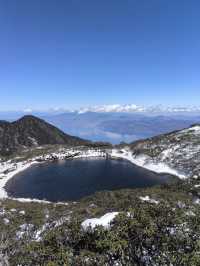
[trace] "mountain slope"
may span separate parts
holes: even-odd
[[[43,120],[33,116],[26,116],[16,121],[11,123],[4,121],[0,121],[0,154],[10,154],[18,150],[23,149],[29,147],[40,146],[50,144],[59,144],[76,145],[80,145],[88,143],[88,142],[80,138],[68,135],[63,132],[55,127],[47,123]]]
[[[143,157],[145,165],[150,163],[154,164],[163,163],[183,173],[189,177],[200,177],[200,124],[196,124],[186,129],[172,132],[172,133],[161,135],[155,137],[140,141],[134,142],[128,146],[132,152],[132,153],[135,158],[139,158]]]

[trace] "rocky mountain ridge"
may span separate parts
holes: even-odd
[[[25,116],[20,119],[16,121],[11,123],[4,121],[0,121],[0,154],[4,155],[8,155],[13,153],[17,151],[32,147],[36,147],[49,144],[53,145],[55,144],[78,145],[83,145],[89,142],[80,138],[76,137],[66,134],[52,125],[49,124],[43,120],[38,118],[34,116]]]

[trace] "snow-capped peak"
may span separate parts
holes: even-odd
[[[93,106],[84,108],[80,108],[78,111],[79,115],[80,114],[87,112],[99,112],[103,113],[112,112],[141,112],[145,111],[145,108],[141,106],[138,106],[134,104],[128,104],[124,105],[116,104],[114,104],[112,105]]]

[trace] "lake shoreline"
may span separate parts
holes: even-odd
[[[43,155],[44,156],[38,156],[29,160],[16,163],[17,162],[4,162],[3,175],[0,171],[0,199],[5,199],[7,198],[23,202],[32,202],[47,203],[51,203],[51,201],[27,198],[17,198],[9,197],[5,189],[6,183],[16,175],[24,171],[33,165],[51,161],[64,160],[83,158],[100,158],[121,159],[126,160],[132,163],[137,166],[141,167],[155,173],[160,174],[168,174],[173,175],[181,179],[185,179],[186,177],[179,173],[175,170],[167,166],[162,164],[158,165],[148,164],[145,165],[145,160],[140,158],[134,158],[131,151],[125,150],[114,149],[107,151],[99,149],[90,149],[80,150],[70,149],[61,152]],[[67,202],[63,202],[64,205]],[[1,166],[0,170],[2,170]]]

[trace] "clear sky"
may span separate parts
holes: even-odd
[[[91,105],[132,103],[144,105],[160,104],[169,105],[200,105],[200,0],[194,0],[41,0],[0,0],[0,109],[20,109],[27,108],[44,109],[52,107],[75,107]]]

